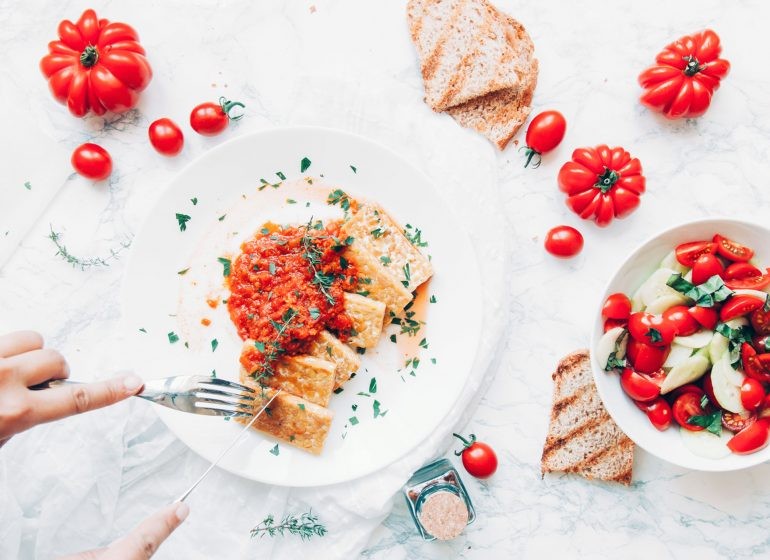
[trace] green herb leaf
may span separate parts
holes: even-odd
[[[307,410],[306,409],[305,404],[303,403],[298,403],[298,408],[303,411]]]
[[[189,215],[178,213],[175,214],[177,220],[180,231],[184,232],[187,228],[187,223],[192,219]]]
[[[216,369],[213,369],[211,373],[211,377],[213,378],[217,378],[217,374]]]
[[[219,222],[220,220],[220,222],[224,220],[227,214],[225,214],[221,215],[218,219]]]
[[[279,171],[275,174],[282,180],[286,180],[286,176],[285,175],[282,171]]]
[[[139,328],[139,330],[140,332],[147,333],[147,330],[146,329],[142,327],[143,328]]]
[[[286,201],[287,204],[296,204],[296,200],[289,198],[287,198]]]
[[[377,382],[375,377],[371,377],[373,378],[370,380],[369,389],[369,393],[373,394],[377,392]]]
[[[305,157],[301,160],[300,170],[302,174],[303,173],[310,167],[312,162],[309,158]]]
[[[179,336],[174,332],[172,331],[167,334],[169,343],[173,344],[179,341]]]
[[[177,274],[181,276],[186,274],[190,269],[191,268],[185,268],[187,269],[180,270]]]
[[[274,456],[278,456],[280,452],[279,448],[279,444],[275,444],[275,446],[274,447],[270,449],[270,453],[274,455]]]
[[[351,170],[355,173],[357,173],[357,167],[353,165],[350,165]]]
[[[219,344],[217,339],[213,339],[211,340],[211,344],[212,352],[213,352],[217,349],[218,345]]]
[[[437,303],[437,299],[436,299],[435,295],[431,295],[429,301],[431,303]]]
[[[350,208],[350,198],[345,192],[340,189],[336,189],[330,193],[327,198],[327,204],[332,205],[339,205],[344,211],[348,211]]]
[[[768,294],[765,299],[765,302],[763,306],[762,311],[766,313],[770,312],[770,294]]]
[[[261,353],[264,353],[266,349],[266,346],[264,342],[260,341],[255,341],[254,344],[255,348]]]
[[[198,198],[196,197],[190,199],[193,205],[197,205],[198,201]]]
[[[697,306],[704,307],[712,307],[716,304],[724,301],[734,294],[724,283],[718,275],[714,275],[705,282],[696,286],[684,279],[679,273],[670,276],[666,284],[694,301]]]
[[[380,259],[384,266],[387,266],[392,262],[390,257],[386,255],[384,255],[380,257]]]
[[[721,422],[722,412],[720,409],[710,414],[700,415],[694,415],[687,420],[687,423],[693,425],[702,427],[711,433],[717,436],[721,435],[722,426]]]
[[[316,307],[314,306],[309,308],[309,312],[310,316],[313,320],[317,320],[320,316],[320,310]]]
[[[31,190],[32,188],[32,186],[30,182],[29,181],[25,181],[24,183],[24,187],[28,190]]]
[[[231,271],[231,264],[232,264],[230,259],[222,257],[218,257],[217,259],[220,264],[222,264],[223,268],[223,275],[224,277],[228,277],[230,275]]]
[[[381,409],[381,404],[376,398],[373,402],[373,414],[375,419],[378,417],[383,417],[387,414],[387,410],[383,411]]]
[[[349,421],[352,426],[358,425],[359,421],[356,416],[353,416],[349,418]]]
[[[397,342],[396,338],[396,334],[391,334],[389,338],[391,342],[395,343]],[[768,340],[770,340],[769,338]]]

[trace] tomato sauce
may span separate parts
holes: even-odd
[[[258,349],[248,360],[251,365],[260,362],[260,353],[263,362],[276,358],[278,354],[299,354],[323,329],[330,329],[344,342],[351,335],[352,321],[344,309],[343,292],[357,290],[357,272],[353,264],[345,259],[342,252],[348,240],[339,239],[339,220],[323,225],[320,221],[309,227],[281,227],[271,223],[265,224],[254,238],[242,244],[240,255],[232,262],[230,274],[227,278],[230,295],[227,302],[228,310],[241,338],[256,340]]]

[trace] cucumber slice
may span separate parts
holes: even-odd
[[[682,296],[664,295],[656,299],[646,307],[645,311],[652,314],[661,314],[672,307],[682,304]]]
[[[729,431],[723,429],[720,437],[705,430],[699,431],[691,431],[684,428],[680,428],[680,435],[686,448],[694,454],[704,458],[715,459],[720,459],[728,456],[732,453],[726,444],[731,439],[732,435]]]
[[[680,364],[672,368],[664,380],[661,386],[661,394],[665,394],[680,386],[690,383],[698,379],[708,370],[711,365],[708,359],[704,356],[700,354],[694,354]]]
[[[625,329],[622,327],[616,327],[606,332],[599,341],[596,348],[596,358],[601,367],[606,370],[608,360],[611,353],[616,351],[617,346],[616,358],[621,359],[625,357],[625,350],[627,339],[626,336],[618,348],[618,341]]]
[[[663,296],[670,296],[676,299],[679,303],[683,304],[687,302],[687,298],[666,284],[667,280],[675,273],[672,269],[662,268],[655,271],[644,283],[640,289],[640,293],[642,301],[647,307],[657,299]]]
[[[691,357],[693,353],[693,349],[689,347],[674,343],[671,346],[669,354],[663,365],[664,368],[672,368],[682,363]]]
[[[677,261],[676,254],[673,250],[667,254],[661,262],[658,268],[665,268],[670,269],[676,272],[684,275],[689,269]]]
[[[756,297],[762,300],[766,299],[768,295],[768,292],[750,289],[737,289],[733,291],[735,295],[747,295]]]
[[[730,364],[729,355],[725,355],[718,361],[714,364],[711,374],[711,379],[714,395],[719,405],[728,411],[742,414],[748,412],[742,405],[740,394],[740,387],[744,377],[742,374],[738,378],[737,373]]]
[[[716,364],[728,350],[728,344],[729,342],[727,338],[718,333],[715,333],[709,345],[708,352],[709,350],[709,358],[713,364]]]
[[[691,348],[702,348],[710,344],[710,343],[713,338],[713,331],[705,329],[703,329],[693,334],[685,337],[675,337],[673,342]]]

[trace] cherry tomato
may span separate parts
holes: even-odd
[[[757,335],[752,339],[752,344],[756,351],[760,353],[770,352],[770,335]],[[606,329],[606,323],[605,326]]]
[[[703,398],[695,393],[690,392],[681,395],[676,400],[672,408],[674,418],[679,425],[688,430],[693,431],[702,431],[704,427],[699,426],[688,423],[688,420],[694,416],[704,415],[705,411],[701,405],[701,399]]]
[[[764,400],[765,394],[764,388],[760,382],[753,378],[746,378],[744,382],[741,386],[741,401],[744,407],[751,411],[757,410]]]
[[[184,138],[181,129],[170,119],[164,117],[153,122],[150,126],[148,132],[150,141],[155,150],[161,154],[168,156],[174,156],[181,152],[184,144]]]
[[[764,310],[764,304],[763,307],[753,311],[750,317],[751,323],[757,334],[764,335],[770,335],[770,312]]]
[[[668,356],[669,351],[669,347],[658,347],[650,345],[630,337],[627,343],[627,356],[634,369],[641,373],[650,374],[660,369]]]
[[[669,395],[672,399],[672,401],[677,399],[680,396],[687,393],[693,393],[701,397],[703,396],[704,392],[701,388],[696,385],[692,384],[687,384],[677,388],[672,391]]]
[[[549,110],[540,113],[534,117],[527,128],[525,152],[527,156],[526,167],[536,155],[538,159],[532,168],[537,168],[540,164],[540,155],[556,148],[561,142],[565,134],[566,128],[566,121],[564,117],[560,112],[553,110]]]
[[[621,327],[626,328],[627,326],[627,321],[620,319],[608,319],[604,322],[603,331],[607,332],[612,329],[617,327]]]
[[[724,428],[732,432],[739,432],[755,422],[757,418],[756,415],[752,414],[744,415],[727,411],[723,411],[721,421]]]
[[[635,371],[631,367],[626,367],[621,374],[620,379],[621,385],[626,394],[636,401],[643,402],[649,402],[654,400],[660,396],[660,386],[647,376]]]
[[[722,322],[726,322],[732,319],[749,314],[763,307],[765,301],[757,297],[748,295],[740,295],[732,297],[724,304],[719,313],[719,317]]]
[[[743,278],[728,280],[724,281],[727,287],[733,290],[742,289],[747,289],[762,290],[770,284],[770,271],[769,273],[752,276],[747,276]],[[747,263],[735,263],[738,264],[749,264]]]
[[[723,278],[726,282],[732,280],[739,280],[762,275],[762,273],[759,269],[747,262],[736,262],[738,263],[733,263],[727,266],[724,273]]]
[[[751,259],[754,255],[754,251],[747,247],[718,234],[716,234],[712,241],[717,244],[717,251],[719,255],[731,261],[738,262],[745,262]]]
[[[77,147],[73,152],[71,159],[71,163],[76,172],[83,176],[97,181],[105,179],[112,173],[112,161],[111,157],[107,151],[99,145],[92,143],[86,143]]]
[[[607,319],[611,319],[628,320],[630,316],[632,307],[630,299],[624,293],[614,293],[607,297],[607,298],[602,309],[602,316]]]
[[[231,120],[237,120],[242,118],[243,114],[233,115],[230,114],[235,107],[245,107],[242,103],[234,101],[230,101],[220,96],[219,103],[209,102],[203,103],[195,107],[192,111],[190,117],[190,124],[193,129],[201,135],[210,136],[218,135],[226,128]]]
[[[764,418],[760,418],[731,438],[727,445],[734,453],[741,454],[749,454],[757,451],[765,447],[768,442],[768,430],[770,426],[770,420]]]
[[[723,265],[715,255],[711,253],[707,253],[698,257],[693,265],[692,274],[692,283],[696,285],[702,284],[715,275],[721,276],[724,270]]]
[[[688,309],[688,313],[703,327],[712,331],[716,326],[718,319],[718,312],[712,307],[707,307],[693,306]]]
[[[663,313],[663,318],[673,324],[676,330],[677,336],[688,336],[700,330],[700,325],[693,317],[690,313],[688,307],[680,305],[681,306],[675,306],[670,308]]]
[[[476,441],[476,436],[471,433],[468,439],[456,433],[452,434],[463,442],[463,449],[455,452],[455,455],[461,456],[463,465],[468,473],[477,478],[484,479],[493,475],[497,469],[498,463],[497,456],[491,447],[485,443]]]
[[[677,333],[675,324],[660,315],[654,315],[643,312],[637,312],[629,316],[629,331],[632,337],[638,341],[655,346],[661,347],[670,345]]]
[[[713,254],[717,251],[717,247],[716,243],[705,241],[696,241],[682,244],[676,247],[675,252],[677,261],[684,266],[691,268],[693,267],[697,258],[704,254]]]
[[[761,356],[770,356],[770,354],[763,354],[759,355],[755,349],[748,343],[743,343],[741,347],[741,360],[744,371],[749,378],[762,382],[770,382],[770,363],[767,358],[761,360]]]
[[[645,412],[648,418],[654,427],[660,431],[664,431],[670,427],[672,419],[672,411],[668,402],[661,397],[660,397],[649,403],[642,403],[635,401],[636,406]]]
[[[581,252],[584,242],[582,234],[576,229],[570,226],[563,225],[552,228],[546,235],[544,245],[546,250],[551,254],[560,258],[570,258]]]

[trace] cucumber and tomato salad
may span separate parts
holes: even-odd
[[[618,371],[621,387],[657,429],[663,431],[675,424],[679,426],[688,449],[714,459],[734,453],[745,454],[756,452],[767,445],[770,431],[770,270],[757,266],[752,249],[717,233],[712,239],[682,243],[666,256],[660,265],[631,297],[623,293],[610,294],[603,306],[604,333],[595,350],[598,363],[607,371]]]

